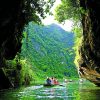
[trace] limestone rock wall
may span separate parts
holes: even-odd
[[[82,14],[82,18],[83,32],[83,39],[81,45],[81,47],[79,51],[80,58],[78,62],[79,64],[79,70],[80,76],[85,78],[89,80],[97,85],[100,85],[100,16],[99,14],[100,10],[99,12],[100,6],[100,0],[80,0],[80,5],[85,11],[86,12]]]
[[[22,2],[25,0],[6,0],[8,1],[1,0],[0,3],[0,89],[2,89],[12,87],[12,83],[9,79],[5,72],[4,68],[6,68],[5,60],[6,62],[6,60],[10,60],[14,59],[14,58],[18,51],[19,52],[20,52],[21,46],[22,32],[26,21],[25,18],[25,13],[23,11],[23,7],[24,3]]]
[[[20,51],[21,46],[22,32],[25,22],[25,15],[22,11],[23,5],[22,0],[11,0],[7,1],[0,1],[0,68],[4,66],[4,60],[7,59],[13,59],[18,51]]]

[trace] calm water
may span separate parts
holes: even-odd
[[[70,82],[66,84],[63,85],[65,86],[61,86],[51,87],[53,88],[49,87],[49,88],[41,86],[34,86],[23,88],[12,90],[1,91],[0,94],[0,100],[100,100],[100,88],[95,86],[95,85],[87,81],[86,81],[82,83],[81,83],[77,81],[73,81],[75,82]]]

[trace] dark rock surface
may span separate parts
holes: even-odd
[[[14,59],[14,58],[18,51],[19,52],[20,52],[21,46],[22,33],[25,23],[25,14],[22,12],[23,8],[23,0],[9,0],[7,1],[0,1],[0,84],[0,88],[7,88],[11,86],[11,84],[10,84],[8,79],[7,78],[4,73],[5,72],[1,70],[3,68],[7,66],[5,66],[5,62],[6,60],[10,60]]]
[[[80,58],[78,62],[79,62],[79,70],[80,76],[81,76],[89,80],[97,85],[100,85],[100,17],[99,13],[100,5],[100,0],[80,0],[80,6],[84,8],[83,9],[86,11],[83,15],[82,13],[82,17],[83,33],[83,38],[81,46],[79,52]]]

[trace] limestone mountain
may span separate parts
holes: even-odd
[[[70,32],[68,32],[64,30],[59,26],[55,24],[53,24],[46,26],[41,26],[36,24],[32,22],[31,21],[27,27],[26,27],[24,32],[25,38],[23,40],[22,53],[22,58],[26,58],[31,65],[31,66],[34,72],[35,70],[36,75],[40,77],[53,76],[60,78],[67,77],[78,77],[77,71],[73,61],[74,61],[74,56],[75,56],[73,48],[74,42],[74,34]]]

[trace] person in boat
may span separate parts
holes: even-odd
[[[59,83],[57,79],[54,79],[54,85],[59,85]]]
[[[51,84],[54,85],[54,77],[52,77],[51,80]]]
[[[47,77],[46,84],[48,85],[52,85],[52,81],[51,78]]]
[[[52,80],[51,81],[53,85],[58,85],[59,83],[57,79],[53,77],[51,78]]]

